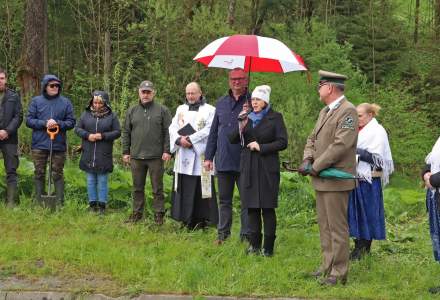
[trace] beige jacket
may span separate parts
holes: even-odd
[[[358,133],[358,118],[355,106],[344,98],[334,109],[327,113],[327,107],[324,107],[320,112],[318,120],[311,134],[308,138],[304,151],[304,159],[311,159],[313,162],[312,168],[319,173],[319,172],[327,168],[332,167],[348,172],[354,175],[356,174],[356,149]],[[324,179],[319,177],[312,177],[312,183],[315,190],[322,191],[346,191],[355,188],[355,180]]]

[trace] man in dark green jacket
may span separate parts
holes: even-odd
[[[168,127],[171,125],[171,115],[168,109],[164,106],[154,101],[154,97],[156,93],[152,81],[143,81],[139,87],[139,96],[140,100],[138,104],[131,107],[127,110],[126,116],[122,133],[123,155],[123,161],[131,165],[133,184],[133,212],[127,222],[136,222],[142,220],[145,203],[145,184],[147,172],[149,171],[153,193],[153,208],[155,212],[155,222],[159,225],[163,224],[164,212],[163,175],[164,171],[163,162],[171,159]]]

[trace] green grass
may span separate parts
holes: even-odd
[[[272,258],[245,255],[246,245],[239,242],[238,235],[239,224],[234,223],[232,239],[222,246],[215,246],[213,242],[216,237],[216,229],[192,232],[182,229],[178,223],[168,219],[163,227],[156,227],[150,218],[137,225],[127,225],[123,223],[129,212],[129,208],[113,209],[103,217],[89,213],[83,199],[85,194],[71,194],[74,199],[69,199],[62,210],[52,213],[31,205],[29,198],[25,198],[20,206],[11,210],[0,205],[0,281],[17,278],[33,281],[49,278],[58,278],[65,282],[59,289],[82,293],[97,292],[113,295],[135,295],[141,293],[166,293],[191,294],[200,297],[204,295],[263,296],[291,296],[326,299],[431,299],[427,289],[432,286],[440,284],[440,269],[433,259],[424,206],[424,192],[415,182],[396,177],[385,192],[388,221],[388,241],[373,242],[372,255],[362,261],[351,264],[348,285],[329,289],[322,287],[314,280],[307,279],[304,275],[318,266],[320,261],[319,234],[313,210],[313,194],[307,181],[295,175],[283,174],[283,185],[278,213],[279,223],[277,232],[276,253]],[[86,283],[90,279],[95,283],[92,287]],[[68,285],[76,281],[76,286]]]

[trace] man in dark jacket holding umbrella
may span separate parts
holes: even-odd
[[[321,250],[323,257],[321,265],[318,269],[309,275],[318,278],[323,277],[321,283],[327,285],[335,285],[339,282],[345,284],[348,272],[349,252],[349,237],[347,215],[349,193],[355,186],[355,181],[318,177],[319,172],[332,167],[355,175],[356,157],[356,147],[358,132],[358,117],[356,109],[344,96],[344,81],[348,78],[343,75],[319,70],[320,79],[318,90],[321,101],[326,105],[320,112],[319,117],[304,149],[304,160],[298,171],[303,175],[312,175],[312,183],[316,193],[316,207],[320,232]]]
[[[17,93],[7,87],[7,74],[4,69],[0,68],[0,148],[2,152],[6,174],[7,188],[6,190],[7,194],[7,205],[12,206],[18,202],[17,177],[17,173],[16,171],[19,165],[18,152],[18,129],[22,121],[22,109],[20,97]]]
[[[62,81],[54,75],[44,75],[41,85],[42,89],[42,94],[33,98],[29,106],[26,121],[26,125],[32,129],[32,158],[34,162],[35,170],[35,194],[37,202],[41,202],[41,196],[44,192],[46,165],[49,158],[50,144],[51,142],[47,130],[59,126],[59,132],[53,141],[52,168],[52,174],[49,174],[53,179],[57,201],[60,205],[64,203],[64,183],[63,170],[66,157],[66,132],[74,127],[76,122],[74,117],[73,106],[69,99],[61,95],[62,87]]]
[[[215,167],[218,180],[219,198],[219,213],[218,236],[216,243],[221,244],[228,238],[231,233],[232,219],[232,202],[234,186],[238,185],[240,166],[240,156],[241,148],[239,144],[230,144],[228,136],[239,128],[237,119],[239,114],[250,98],[247,90],[248,80],[248,74],[242,69],[237,68],[229,71],[229,84],[230,88],[228,94],[218,99],[216,106],[216,110],[209,134],[205,155],[204,167],[208,170],[212,170],[214,165],[213,162],[215,156]],[[240,236],[242,240],[247,239],[248,232],[247,219],[247,210],[241,207],[241,225]]]

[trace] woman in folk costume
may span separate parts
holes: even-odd
[[[230,136],[231,143],[241,143],[242,147],[240,162],[240,174],[239,185],[242,204],[248,211],[249,240],[250,246],[247,251],[248,254],[260,254],[260,249],[263,256],[272,256],[276,234],[276,218],[275,207],[277,209],[280,178],[279,152],[287,147],[288,140],[287,133],[282,114],[273,110],[269,103],[271,88],[266,85],[256,87],[251,96],[252,111],[249,115],[247,111],[241,112],[239,116],[239,130]],[[263,249],[261,249],[262,239],[262,228],[263,226],[264,238]]]
[[[438,138],[432,150],[425,159],[426,165],[422,173],[423,180],[427,189],[426,200],[429,215],[430,233],[432,242],[434,258],[436,261],[440,262],[440,196],[439,192],[440,184],[440,138]],[[440,294],[440,285],[429,289],[432,294]]]
[[[198,83],[192,82],[187,85],[186,90],[186,97],[185,104],[179,106],[169,128],[171,152],[175,153],[174,174],[174,179],[172,197],[171,217],[176,220],[181,222],[190,229],[203,228],[207,225],[217,225],[218,221],[218,211],[214,185],[211,172],[205,171],[202,167],[206,145],[211,126],[215,112],[215,107],[207,104],[200,87]]]
[[[390,175],[394,170],[393,162],[387,134],[385,130],[378,122],[376,118],[381,107],[375,104],[363,103],[357,106],[357,110],[359,119],[359,132],[357,144],[357,156],[358,160],[357,169],[357,176],[360,178],[358,186],[351,192],[348,207],[348,219],[350,236],[354,237],[355,247],[350,255],[350,260],[357,260],[361,259],[363,255],[370,252],[372,240],[384,240],[386,236],[385,225],[384,208],[382,188],[388,184]]]

